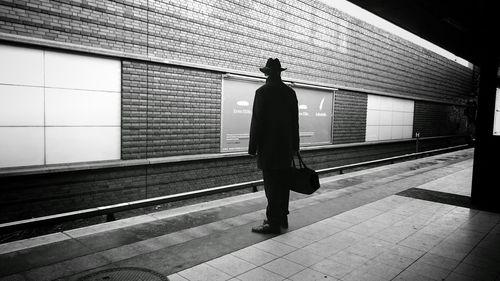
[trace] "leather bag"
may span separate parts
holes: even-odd
[[[303,161],[301,157],[300,153],[297,153],[297,157],[299,161],[299,167],[296,167],[295,162],[293,159],[292,176],[292,181],[293,181],[291,185],[290,190],[300,193],[309,195],[313,193],[318,190],[320,186],[319,177],[316,171],[307,167]]]

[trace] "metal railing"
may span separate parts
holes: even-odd
[[[114,220],[114,213],[156,205],[193,198],[225,192],[248,188],[252,188],[254,192],[257,191],[257,187],[263,185],[263,180],[255,180],[246,182],[227,185],[199,190],[157,197],[116,204],[62,213],[0,224],[0,231],[5,232],[45,225],[52,224],[79,219],[103,215],[107,216],[108,221]],[[316,170],[317,174],[323,174],[335,172],[341,173],[345,170],[371,165],[386,163],[391,163],[410,158],[417,158],[427,155],[462,149],[469,147],[468,143],[461,145],[426,151],[423,152],[413,153],[380,159],[350,164],[328,168]]]

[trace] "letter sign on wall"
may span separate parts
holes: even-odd
[[[264,80],[249,80],[230,77],[224,79],[223,84],[222,107],[221,152],[227,152],[246,151],[248,147],[249,133],[254,96],[257,89],[264,84]],[[330,144],[332,139],[332,114],[333,92],[328,90],[321,90],[303,87],[293,87],[296,92],[299,106],[299,126],[301,141],[301,146],[314,145]]]
[[[495,114],[494,112],[494,122],[493,135],[500,136],[500,88],[497,88],[496,91]]]
[[[251,119],[253,102],[255,91],[264,83],[259,81],[244,80],[229,78],[225,78],[223,82],[222,109],[222,114],[221,118],[222,122],[221,135],[221,152],[245,151],[248,147],[249,139],[249,131]]]

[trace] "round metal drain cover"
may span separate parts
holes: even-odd
[[[89,274],[85,276],[79,278],[78,281],[142,281],[168,281],[169,279],[163,275],[157,272],[148,269],[131,267],[125,267],[121,268],[113,268],[107,269]]]

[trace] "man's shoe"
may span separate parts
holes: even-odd
[[[288,227],[288,220],[289,219],[285,218],[280,222],[280,226],[286,229],[288,229],[289,225]],[[267,219],[264,219],[263,224],[268,224],[268,223]]]
[[[286,216],[281,222],[281,227],[282,227],[286,229],[288,229],[288,220]]]
[[[252,228],[252,232],[254,232],[264,234],[281,234],[281,231],[279,227],[275,227],[268,224],[263,224],[259,226],[257,226]]]

